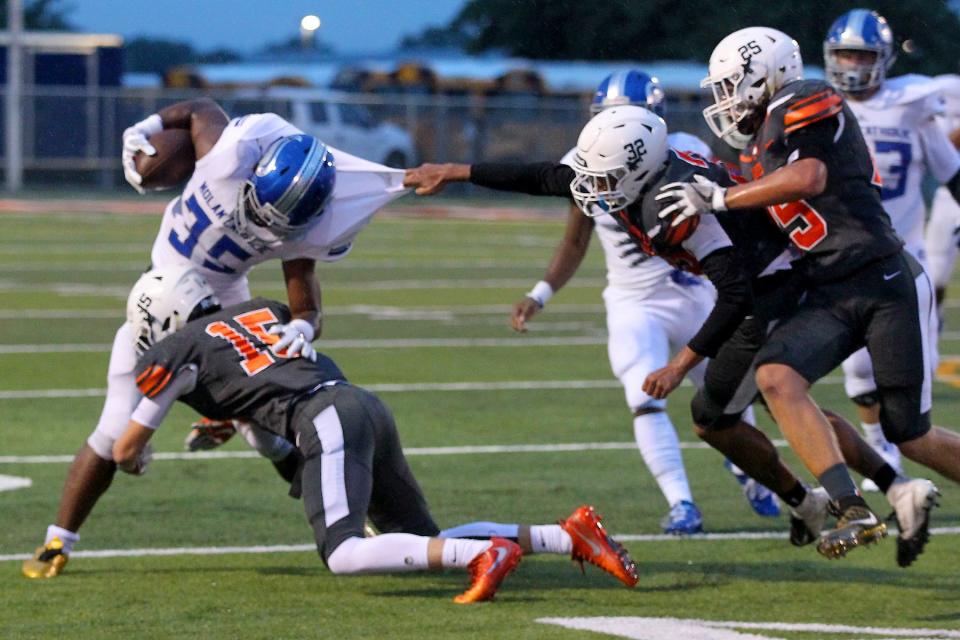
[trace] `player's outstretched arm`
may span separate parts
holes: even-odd
[[[811,198],[823,193],[827,185],[828,173],[826,164],[817,158],[807,157],[780,168],[752,182],[732,186],[726,190],[725,205],[728,210],[753,209]]]
[[[405,170],[403,186],[410,188],[415,188],[416,195],[424,196],[438,194],[449,182],[466,182],[470,180],[471,165],[450,163],[442,164],[425,163],[418,167]]]
[[[594,224],[593,219],[585,216],[575,204],[570,203],[564,236],[557,248],[542,280],[535,285],[531,291],[513,305],[509,324],[515,331],[522,332],[526,331],[525,323],[544,307],[551,297],[569,281],[580,266],[588,249]]]

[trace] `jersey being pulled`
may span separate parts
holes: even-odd
[[[862,133],[872,152],[882,180],[881,198],[894,228],[904,241],[908,250],[923,262],[923,235],[925,207],[921,186],[923,177],[929,172],[941,183],[947,182],[960,168],[960,155],[940,128],[936,119],[944,113],[944,101],[938,84],[928,77],[917,75],[906,75],[886,80],[874,95],[863,101],[848,99],[847,104],[856,116]]]
[[[652,292],[675,268],[661,258],[646,253],[638,247],[614,216],[604,215],[593,219],[595,224],[594,228],[604,253],[608,285],[624,289]],[[682,131],[668,134],[668,144],[671,148],[692,153],[708,158],[712,155],[709,146],[697,137]],[[574,147],[559,162],[573,168],[573,157],[576,152]]]
[[[771,98],[765,120],[758,134],[741,154],[740,161],[745,176],[757,179],[797,160],[813,157],[826,164],[828,174],[826,190],[819,195],[809,199],[768,207],[769,214],[798,249],[804,253],[802,261],[806,277],[815,282],[842,279],[865,265],[896,253],[901,249],[902,242],[893,229],[880,200],[880,181],[855,117],[840,95],[831,87],[821,80],[801,80],[788,83]]]
[[[268,146],[280,138],[302,132],[276,114],[253,114],[231,120],[210,152],[196,162],[195,169],[181,195],[168,204],[151,255],[153,268],[176,264],[189,263],[200,271],[216,291],[226,289],[255,265],[266,260],[308,258],[323,261],[335,261],[345,256],[350,249],[354,238],[381,206],[407,192],[402,186],[403,172],[361,159],[331,147],[337,174],[333,197],[319,220],[303,235],[272,247],[247,234],[240,234],[236,229],[235,218],[241,187],[252,175],[255,166]]]
[[[318,353],[316,362],[298,357],[290,358],[274,354],[269,347],[278,341],[278,336],[266,333],[273,324],[290,322],[290,310],[279,302],[256,298],[189,322],[184,328],[156,343],[138,360],[135,377],[139,389],[146,398],[154,398],[188,368],[195,368],[197,377],[195,385],[178,398],[202,415],[214,419],[244,418],[281,435],[285,432],[289,405],[293,399],[325,382],[346,380],[344,375],[330,358]]]

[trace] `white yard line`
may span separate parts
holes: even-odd
[[[555,452],[579,452],[593,450],[631,450],[636,448],[635,442],[598,442],[594,443],[563,443],[541,444],[457,446],[437,447],[413,447],[403,448],[406,456],[464,455]],[[256,451],[207,451],[194,453],[180,452],[158,452],[154,454],[154,460],[174,460],[178,461],[208,459],[220,460],[227,459],[255,459],[260,457]],[[27,455],[25,456],[0,456],[0,464],[48,464],[67,463],[73,461],[73,455]],[[709,445],[703,442],[681,442],[679,446],[683,449],[708,449]],[[785,440],[774,440],[775,447],[786,447]]]
[[[286,553],[293,552],[315,552],[317,546],[309,544],[203,547],[152,548],[127,549],[77,550],[70,555],[74,558],[97,558],[142,557],[206,555]],[[720,541],[774,539],[785,539],[789,536],[787,531],[777,531],[755,532],[746,531],[711,534],[701,534],[690,536],[679,536],[660,534],[612,534],[615,539],[633,542],[673,542],[684,543],[698,541]],[[960,534],[960,527],[930,528],[931,535],[939,536],[951,536]],[[0,561],[21,561],[30,557],[30,553],[0,554]]]

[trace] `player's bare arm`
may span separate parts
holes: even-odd
[[[201,98],[172,104],[158,112],[164,129],[188,129],[191,133],[196,159],[200,159],[208,153],[216,143],[229,122],[229,117],[216,102],[208,98]]]
[[[311,344],[314,338],[320,335],[322,328],[321,290],[315,274],[315,260],[307,258],[299,258],[282,262],[292,320],[288,323],[275,325],[269,332],[281,336],[279,341],[272,347],[275,352],[288,351],[292,353],[299,352],[300,356],[311,359],[316,357]]]
[[[705,358],[694,351],[688,346],[684,346],[666,366],[649,374],[642,387],[644,392],[656,399],[661,399],[665,398],[680,385],[684,377],[698,364]]]
[[[690,217],[715,211],[753,209],[811,198],[822,194],[827,187],[828,171],[824,162],[816,158],[807,157],[782,167],[754,181],[725,188],[698,175],[695,183],[673,183],[663,186],[656,199],[661,203],[660,218],[672,218],[671,226],[677,226]]]
[[[594,225],[593,220],[583,215],[577,206],[571,203],[569,208],[567,222],[563,239],[557,247],[543,278],[531,291],[513,305],[510,321],[511,328],[519,332],[526,331],[525,323],[534,315],[543,308],[548,298],[561,289],[573,276],[581,264],[588,249]]]
[[[113,450],[114,461],[122,471],[136,475],[142,474],[145,469],[144,453],[147,449],[149,441],[154,433],[154,429],[149,428],[131,419],[127,428],[119,439],[114,443]]]
[[[440,164],[427,163],[418,167],[406,170],[403,183],[405,187],[415,188],[415,194],[424,196],[438,194],[449,182],[465,182],[470,181],[471,165],[450,163]]]

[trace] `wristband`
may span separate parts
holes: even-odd
[[[713,190],[711,201],[711,208],[716,212],[726,211],[727,207],[725,201],[726,193],[727,189],[719,186]]]
[[[288,324],[288,326],[294,327],[298,332],[302,334],[307,342],[312,342],[314,337],[314,329],[312,325],[305,320],[297,318],[292,320]]]
[[[553,295],[554,291],[551,285],[545,281],[539,281],[526,296],[536,302],[539,307],[543,308]]]

